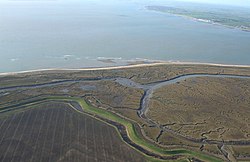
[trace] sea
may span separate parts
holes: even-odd
[[[250,32],[241,31],[240,29],[234,29],[202,22],[198,22],[190,19],[174,15],[147,10],[144,6],[151,5],[177,5],[181,2],[155,0],[68,0],[0,0],[0,72],[9,72],[53,68],[74,68],[97,67],[123,65],[140,62],[169,61],[176,61],[231,64],[250,65]]]

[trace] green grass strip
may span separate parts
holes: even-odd
[[[201,160],[213,162],[220,162],[224,161],[218,158],[201,153],[189,150],[184,149],[166,150],[149,143],[143,139],[139,137],[137,132],[134,127],[134,125],[130,122],[126,120],[111,112],[107,111],[103,109],[100,109],[88,104],[84,99],[76,97],[69,97],[53,96],[48,98],[48,99],[57,100],[70,101],[74,101],[78,102],[85,112],[86,112],[97,115],[104,118],[108,119],[123,125],[125,126],[129,137],[134,143],[142,147],[147,150],[159,155],[168,156],[181,154],[182,155],[186,155],[190,156],[195,157]]]

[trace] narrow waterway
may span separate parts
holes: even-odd
[[[201,144],[215,144],[219,146],[230,145],[250,145],[250,141],[219,141],[203,139],[188,138],[177,133],[170,129],[166,128],[161,125],[156,123],[149,118],[147,116],[148,107],[150,100],[153,95],[154,91],[164,86],[170,85],[190,78],[204,77],[223,78],[250,79],[250,76],[235,75],[229,74],[187,74],[185,75],[181,75],[171,79],[165,80],[160,81],[144,85],[136,82],[130,79],[117,77],[101,78],[93,78],[85,79],[69,80],[71,79],[38,84],[24,85],[8,87],[0,87],[0,92],[6,93],[9,91],[24,89],[40,88],[44,87],[55,86],[67,83],[76,83],[90,81],[108,80],[113,81],[123,86],[127,87],[140,89],[144,90],[144,95],[142,96],[140,106],[137,112],[139,117],[144,120],[149,124],[156,127],[160,128],[162,132],[169,132],[175,134],[180,137],[193,142]],[[135,144],[128,138],[124,127],[115,123],[110,123],[111,124],[117,127],[120,132],[123,139],[129,144],[134,147],[150,156],[156,157],[157,158],[164,159],[167,157],[162,157],[155,154],[152,154],[146,150]],[[77,103],[71,102],[72,106],[74,106],[77,110],[82,111],[82,109]],[[224,147],[221,148],[224,151],[226,156],[229,152],[223,149]],[[109,123],[109,120],[104,118],[103,120]],[[15,106],[23,106],[21,104]],[[227,156],[224,157],[228,158]]]
[[[171,79],[167,80],[165,80],[149,84],[144,87],[146,90],[145,89],[145,94],[142,100],[140,108],[138,111],[138,115],[142,118],[145,118],[148,110],[148,105],[151,97],[152,97],[154,90],[156,90],[164,86],[165,86],[177,83],[186,79],[200,77],[205,77],[222,78],[231,78],[246,79],[250,79],[250,76],[235,75],[221,74],[187,74],[185,75],[181,75]]]
[[[43,87],[54,86],[61,85],[67,83],[77,83],[89,81],[96,81],[107,80],[114,81],[119,84],[126,87],[142,89],[144,90],[144,94],[141,99],[140,107],[139,107],[137,112],[138,116],[149,123],[149,124],[154,125],[158,127],[162,126],[158,125],[149,118],[147,116],[147,112],[149,108],[148,106],[151,98],[155,90],[156,90],[164,86],[170,85],[190,78],[203,77],[224,78],[231,78],[246,79],[250,79],[250,76],[237,75],[229,74],[185,74],[169,79],[147,84],[141,84],[133,81],[133,80],[125,78],[118,77],[98,78],[79,79],[75,80],[71,80],[69,79],[65,80],[61,80],[52,82],[36,84],[29,85],[25,85],[6,87],[0,88],[0,92],[4,92],[22,89],[42,88]],[[164,130],[167,131],[171,131],[169,130]],[[195,141],[195,139],[192,140]]]

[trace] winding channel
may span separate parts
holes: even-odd
[[[159,81],[147,84],[143,84],[137,83],[130,79],[117,77],[100,78],[96,78],[71,80],[70,79],[64,80],[55,81],[46,83],[35,84],[29,85],[22,85],[18,86],[4,87],[0,88],[0,92],[12,91],[13,90],[26,89],[39,88],[59,85],[67,83],[76,83],[88,81],[97,81],[106,80],[115,81],[115,82],[120,84],[120,85],[132,88],[143,89],[144,91],[144,95],[142,96],[140,106],[137,112],[138,116],[149,124],[153,126],[157,127],[164,131],[170,132],[190,141],[202,144],[206,143],[210,144],[225,145],[223,144],[234,145],[250,145],[250,141],[219,141],[203,139],[195,139],[186,137],[160,125],[153,121],[149,118],[147,116],[148,106],[151,98],[155,90],[156,90],[164,86],[165,86],[177,83],[186,79],[198,77],[204,77],[225,78],[250,79],[250,76],[235,75],[229,74],[187,74],[183,75],[180,75],[174,78],[166,80]]]
[[[144,97],[143,97],[140,109],[138,112],[138,114],[141,118],[145,117],[148,110],[148,106],[150,99],[152,96],[154,91],[164,86],[165,86],[177,83],[186,79],[200,77],[205,77],[222,78],[229,78],[246,79],[250,79],[250,76],[235,75],[223,74],[188,74],[184,75],[180,75],[171,79],[161,81],[149,84],[144,87],[146,89]]]
[[[150,101],[150,99],[153,95],[154,91],[164,86],[165,86],[177,83],[186,79],[192,78],[203,77],[223,78],[227,78],[246,79],[250,79],[250,76],[235,75],[221,74],[187,74],[185,75],[181,75],[174,78],[153,83],[146,85],[149,88],[143,87],[147,89],[145,89],[144,95],[141,101],[141,105],[139,110],[138,111],[138,116],[143,119],[152,126],[160,128],[162,132],[163,131],[169,132],[178,136],[184,139],[195,143],[203,144],[207,143],[208,144],[225,145],[223,144],[230,145],[250,145],[250,141],[225,141],[209,140],[205,138],[201,139],[192,138],[184,136],[172,130],[167,127],[164,127],[147,117],[147,112],[149,108],[148,106]]]

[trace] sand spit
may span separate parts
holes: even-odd
[[[14,75],[18,74],[31,73],[37,72],[54,71],[91,71],[106,70],[125,69],[129,68],[144,67],[156,66],[165,65],[203,65],[214,66],[227,67],[246,68],[250,68],[250,65],[241,65],[225,64],[209,63],[191,62],[183,62],[175,61],[177,62],[171,61],[172,62],[166,61],[162,61],[158,62],[152,63],[147,63],[131,65],[118,66],[104,67],[86,68],[64,68],[59,68],[43,69],[31,70],[15,72],[0,73],[0,76]]]

